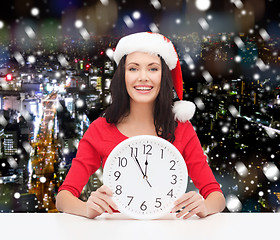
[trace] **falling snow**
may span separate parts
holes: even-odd
[[[0,212],[12,212],[17,211],[12,205],[21,202],[20,211],[55,211],[54,201],[58,187],[63,181],[78,148],[80,139],[92,120],[101,114],[111,101],[109,90],[110,83],[115,66],[113,62],[113,55],[116,43],[121,36],[138,31],[148,31],[162,33],[173,41],[181,63],[184,81],[184,98],[195,103],[197,109],[195,115],[191,121],[208,158],[207,160],[226,197],[226,211],[233,212],[267,211],[280,212],[280,143],[279,139],[280,131],[279,109],[280,103],[279,33],[280,26],[276,0],[265,0],[265,9],[260,5],[253,6],[242,0],[229,0],[224,5],[208,0],[182,1],[175,2],[154,0],[131,3],[127,0],[119,1],[102,0],[98,1],[62,1],[54,6],[47,0],[35,5],[30,3],[21,8],[11,3],[8,9],[3,9],[0,16],[0,87],[3,94],[1,98],[0,127],[1,148],[0,181]],[[102,173],[100,169],[87,184],[81,198],[86,198],[87,193],[101,183]],[[17,144],[5,146],[17,138]],[[37,189],[45,189],[40,194]],[[17,129],[11,134],[13,128]]]

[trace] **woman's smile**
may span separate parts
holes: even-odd
[[[138,86],[134,86],[134,88],[137,92],[142,94],[146,94],[150,93],[153,88],[153,86],[145,85],[136,85]]]

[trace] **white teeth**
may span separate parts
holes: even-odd
[[[143,91],[147,90],[151,90],[153,88],[149,87],[135,87],[136,90],[143,90]]]

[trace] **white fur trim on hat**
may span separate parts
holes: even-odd
[[[157,33],[140,32],[128,35],[120,39],[118,43],[114,52],[114,61],[118,64],[123,56],[137,51],[160,55],[164,60],[168,66],[170,70],[174,69],[176,67],[178,59],[177,53],[171,41],[170,41],[162,35]]]
[[[180,100],[182,101],[178,101],[174,102],[174,105],[172,110],[175,116],[175,120],[177,120],[184,123],[185,122],[188,120],[190,120],[193,116],[195,112],[196,107],[195,104],[189,101],[188,101]]]

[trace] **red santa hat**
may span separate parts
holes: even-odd
[[[195,107],[194,103],[187,101],[183,101],[183,84],[182,73],[180,64],[178,56],[175,48],[171,41],[164,36],[158,33],[145,32],[133,33],[135,34],[128,35],[120,39],[115,49],[114,54],[114,61],[118,64],[123,56],[137,51],[160,55],[166,63],[170,70],[172,76],[174,88],[180,101],[176,101],[173,107],[173,111],[175,115],[175,119],[182,122],[185,122],[193,117],[195,111]]]

